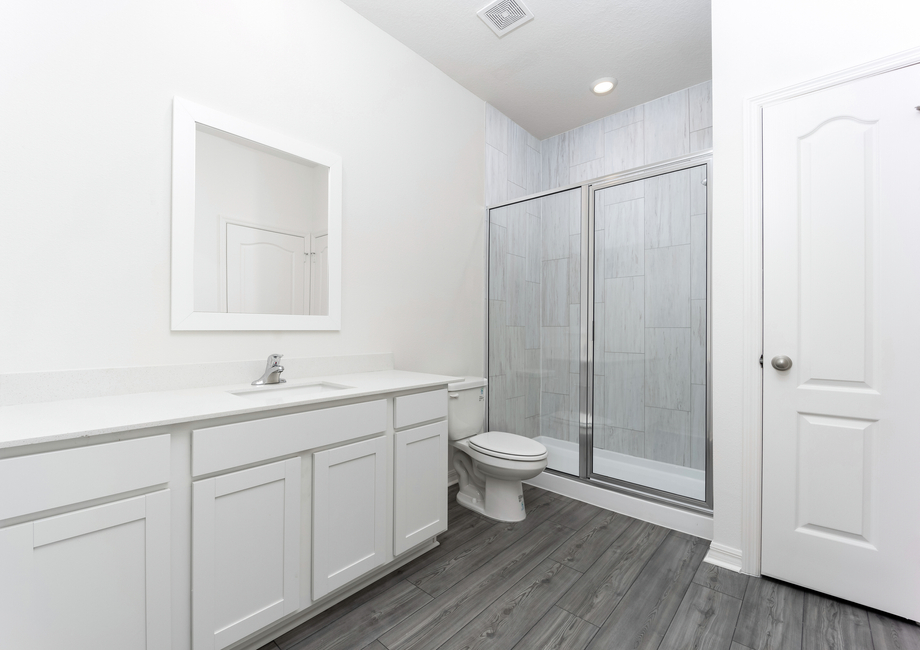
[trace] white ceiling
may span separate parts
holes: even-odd
[[[347,5],[439,68],[476,95],[490,103],[541,140],[612,113],[711,79],[711,37],[710,0],[522,0],[535,15],[534,20],[498,39],[476,14],[490,0],[342,0]],[[612,94],[600,98],[590,93],[589,84],[599,77],[615,76],[620,82]]]

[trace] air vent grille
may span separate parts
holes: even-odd
[[[500,37],[533,19],[533,13],[518,0],[496,0],[480,10],[477,14],[492,30],[496,35]]]

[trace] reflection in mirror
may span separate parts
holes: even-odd
[[[258,314],[287,314],[328,315],[328,222],[327,218],[328,168],[200,124],[196,128],[195,245],[195,311]]]

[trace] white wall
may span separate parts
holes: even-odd
[[[0,134],[0,373],[99,367],[137,366],[263,358],[272,351],[295,357],[392,352],[399,368],[462,374],[482,373],[483,309],[484,103],[412,52],[336,0],[168,0],[151,4],[98,0],[57,2],[5,2],[0,9],[0,86],[4,105]],[[341,333],[175,332],[169,331],[171,106],[175,94],[341,154],[344,164],[343,324]]]
[[[713,393],[714,422],[714,543],[740,552],[742,504],[741,471],[742,340],[744,324],[742,318],[743,174],[743,100],[920,45],[920,4],[903,0],[852,1],[830,0],[778,0],[758,3],[712,0],[713,39],[714,192],[713,253]]]

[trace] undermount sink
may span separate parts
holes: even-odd
[[[317,382],[315,383],[290,385],[286,384],[275,384],[234,391],[227,391],[232,395],[264,403],[281,403],[289,401],[295,401],[323,394],[349,389],[354,387],[326,382]]]

